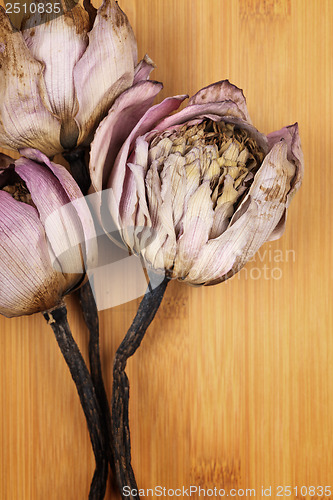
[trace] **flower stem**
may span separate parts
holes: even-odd
[[[110,409],[105,389],[102,373],[100,356],[99,333],[99,323],[98,312],[94,296],[91,287],[90,281],[87,281],[78,291],[79,299],[84,319],[90,334],[89,345],[89,359],[91,375],[96,394],[101,410],[101,418],[103,426],[104,437],[107,443],[107,449],[110,465],[114,473],[114,466],[112,462],[111,447],[111,418]],[[85,150],[79,150],[70,152],[63,155],[66,160],[69,163],[72,175],[79,186],[83,194],[86,196],[91,183],[87,166],[85,159]]]
[[[64,153],[63,156],[70,166],[71,173],[74,179],[80,188],[84,196],[86,196],[88,192],[91,182],[89,171],[87,165],[85,161],[85,150],[72,151],[68,153]]]
[[[105,494],[108,471],[108,462],[105,456],[105,444],[104,435],[101,428],[101,421],[100,416],[101,412],[90,374],[78,347],[71,333],[67,318],[67,307],[63,304],[57,308],[44,313],[45,318],[52,328],[61,351],[67,364],[75,384],[86,419],[96,463],[96,466],[89,493],[89,500],[103,500]]]
[[[84,319],[90,333],[89,346],[89,360],[91,376],[97,398],[101,411],[101,419],[103,427],[104,436],[106,440],[108,458],[111,466],[114,472],[111,450],[111,442],[112,438],[111,429],[111,416],[109,404],[103,380],[100,355],[99,342],[99,318],[95,300],[90,283],[88,280],[80,289],[79,299]]]
[[[139,499],[138,493],[129,495],[124,488],[126,486],[133,490],[138,491],[134,474],[131,463],[131,448],[128,411],[129,403],[129,382],[125,371],[127,359],[133,355],[140,345],[142,340],[160,305],[168,283],[170,278],[165,278],[160,285],[155,288],[149,286],[140,304],[139,308],[131,326],[116,353],[113,370],[112,418],[113,448],[117,482],[123,499]]]

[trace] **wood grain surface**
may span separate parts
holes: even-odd
[[[278,498],[277,486],[299,487],[289,498],[310,498],[303,486],[333,486],[333,329],[332,312],[333,226],[332,163],[333,1],[326,0],[119,0],[120,7],[127,13],[137,37],[140,58],[147,52],[158,66],[151,77],[165,83],[159,99],[182,93],[192,94],[207,84],[226,78],[244,90],[253,124],[265,134],[298,121],[305,158],[305,176],[303,186],[292,202],[285,234],[280,240],[264,245],[253,261],[227,283],[211,287],[192,288],[177,282],[169,284],[164,301],[137,354],[129,361],[127,371],[131,386],[130,415],[134,469],[140,488],[195,486],[242,489],[234,498],[246,498],[246,488],[256,488],[256,498],[262,498],[261,487],[272,487],[271,498]],[[83,500],[87,498],[94,462],[84,418],[72,380],[50,329],[41,315],[14,319],[0,319],[0,500]],[[113,356],[137,309],[139,299],[100,312],[103,368],[109,397],[111,393]],[[88,336],[81,317],[76,296],[67,299],[73,333],[86,357]],[[106,499],[120,498],[109,484]],[[315,498],[332,498],[317,491]]]

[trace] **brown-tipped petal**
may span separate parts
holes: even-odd
[[[144,57],[135,68],[133,85],[134,85],[143,80],[147,80],[148,79],[150,74],[156,67],[155,63],[152,60],[146,53]]]
[[[284,229],[284,225],[283,221],[287,207],[287,199],[293,177],[295,173],[295,166],[287,159],[287,145],[283,139],[276,143],[265,159],[261,167],[255,176],[253,183],[243,203],[236,212],[231,220],[228,230],[235,223],[240,213],[243,213],[250,209],[252,204],[256,203],[258,207],[258,213],[257,217],[259,224],[256,232],[246,252],[238,259],[236,264],[237,270],[243,266],[257,251],[263,243],[281,236]]]
[[[64,13],[50,20],[50,14],[46,14],[48,0],[40,0],[39,4],[44,4],[44,13],[30,14],[22,23],[23,36],[34,58],[44,64],[44,79],[49,99],[52,114],[59,118],[61,122],[60,142],[64,149],[72,149],[76,147],[79,134],[79,129],[73,117],[77,113],[78,107],[75,95],[73,72],[74,67],[85,51],[88,44],[89,17],[86,11],[78,4],[74,2],[67,9],[64,5]]]
[[[223,185],[223,190],[221,196],[217,200],[217,205],[214,212],[214,218],[212,226],[210,233],[210,239],[216,238],[222,234],[227,228],[229,224],[230,219],[233,214],[233,207],[238,198],[240,194],[234,187],[234,180],[228,173],[225,177]]]
[[[2,88],[0,99],[0,146],[16,150],[23,147],[35,147],[44,151],[47,155],[51,156],[63,150],[60,141],[60,122],[50,112],[50,104],[43,76],[43,64],[35,59],[31,54],[25,43],[21,33],[13,29],[3,9],[0,5],[0,77]]]
[[[273,241],[279,239],[283,234],[285,230],[287,217],[287,208],[286,208],[283,213],[280,220],[266,241]]]
[[[187,279],[193,283],[207,283],[218,280],[222,281],[225,274],[239,271],[269,237],[279,222],[285,210],[287,194],[290,189],[290,183],[295,171],[295,167],[287,158],[287,144],[283,140],[276,144],[267,156],[257,174],[247,196],[232,218],[228,228],[221,236],[207,243],[198,257],[197,264],[189,274]]]
[[[295,174],[291,182],[291,188],[287,196],[286,208],[279,222],[267,240],[272,241],[281,237],[285,229],[287,217],[287,209],[292,199],[297,191],[300,187],[303,179],[304,171],[304,159],[300,141],[298,125],[296,122],[295,124],[285,127],[278,131],[272,133],[267,136],[269,147],[272,148],[276,143],[282,139],[286,141],[288,148],[287,159],[295,165]]]
[[[229,100],[233,101],[236,104],[243,115],[242,118],[248,122],[248,123],[252,124],[251,120],[249,116],[246,103],[246,99],[244,95],[243,90],[232,84],[228,80],[224,80],[212,84],[205,87],[199,91],[193,96],[189,99],[189,105],[196,104],[201,104],[213,102],[219,102]]]
[[[61,273],[55,271],[52,267],[45,240],[44,231],[35,209],[29,205],[16,201],[6,192],[0,190],[0,274],[1,278],[0,297],[0,313],[8,317],[24,315],[46,310],[59,304],[65,291],[75,285],[78,280],[78,276],[65,276]]]
[[[304,173],[304,158],[300,140],[298,123],[285,127],[278,131],[271,133],[267,136],[269,148],[271,149],[276,143],[282,139],[286,141],[288,148],[287,156],[289,161],[291,161],[296,167],[295,175],[291,183],[291,189],[288,195],[287,205],[288,207],[294,195],[301,185]]]
[[[105,115],[117,96],[132,85],[134,76],[134,68],[137,63],[137,50],[135,38],[132,29],[126,16],[122,11],[115,0],[105,0],[98,10],[93,27],[89,34],[89,44],[87,50],[74,68],[74,79],[76,93],[80,109],[75,117],[81,128],[78,143],[87,143],[91,138],[91,132],[97,127],[98,123]]]
[[[89,16],[90,25],[90,29],[92,29],[97,13],[97,9],[93,6],[91,0],[83,0],[83,4],[84,8],[85,9]]]
[[[96,191],[100,191],[105,187],[115,160],[121,146],[134,127],[150,107],[154,99],[163,86],[161,83],[150,81],[143,81],[130,88],[120,95],[111,108],[107,116],[100,124],[96,131],[94,139],[91,145],[90,162],[90,174],[93,186]]]

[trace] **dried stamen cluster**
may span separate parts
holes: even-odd
[[[33,202],[32,201],[31,195],[24,181],[20,180],[12,184],[4,186],[1,190],[8,192],[15,200],[34,206]]]
[[[235,203],[244,192],[249,185],[251,180],[263,161],[264,155],[254,139],[249,136],[246,130],[238,128],[234,124],[209,120],[205,120],[198,125],[185,125],[175,131],[167,131],[155,137],[151,142],[149,158],[151,164],[157,160],[157,171],[161,174],[165,160],[173,154],[178,154],[179,158],[172,179],[174,187],[178,186],[180,175],[187,179],[187,186],[197,187],[209,179],[213,209],[219,208],[224,202]]]
[[[153,226],[161,236],[160,227],[165,226],[164,235],[159,242],[163,250],[163,267],[168,263],[167,269],[176,277],[186,276],[189,265],[195,255],[188,256],[184,246],[181,259],[177,258],[180,254],[176,247],[185,243],[184,235],[193,230],[199,240],[198,233],[208,232],[205,241],[216,238],[226,230],[238,204],[251,185],[255,174],[260,167],[265,155],[253,138],[244,130],[231,123],[206,119],[200,123],[191,123],[168,130],[153,137],[150,143],[145,179],[146,199]],[[141,250],[135,247],[135,251]]]

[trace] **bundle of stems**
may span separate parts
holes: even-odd
[[[67,310],[65,304],[44,313],[45,318],[53,330],[60,349],[67,364],[76,387],[85,416],[96,463],[95,471],[90,487],[89,500],[100,500],[104,499],[110,464],[122,498],[139,499],[138,489],[131,461],[131,448],[129,418],[129,381],[125,371],[127,361],[137,350],[162,301],[169,279],[166,277],[157,284],[151,279],[133,322],[115,354],[113,369],[113,380],[111,405],[112,417],[103,379],[100,355],[98,312],[90,281],[87,281],[79,290],[79,299],[84,319],[89,331],[89,370],[72,335],[67,318]],[[84,158],[85,151],[71,153],[65,156],[71,168],[72,174],[85,196],[90,186],[90,182]],[[125,486],[130,488],[130,497],[125,489]]]

